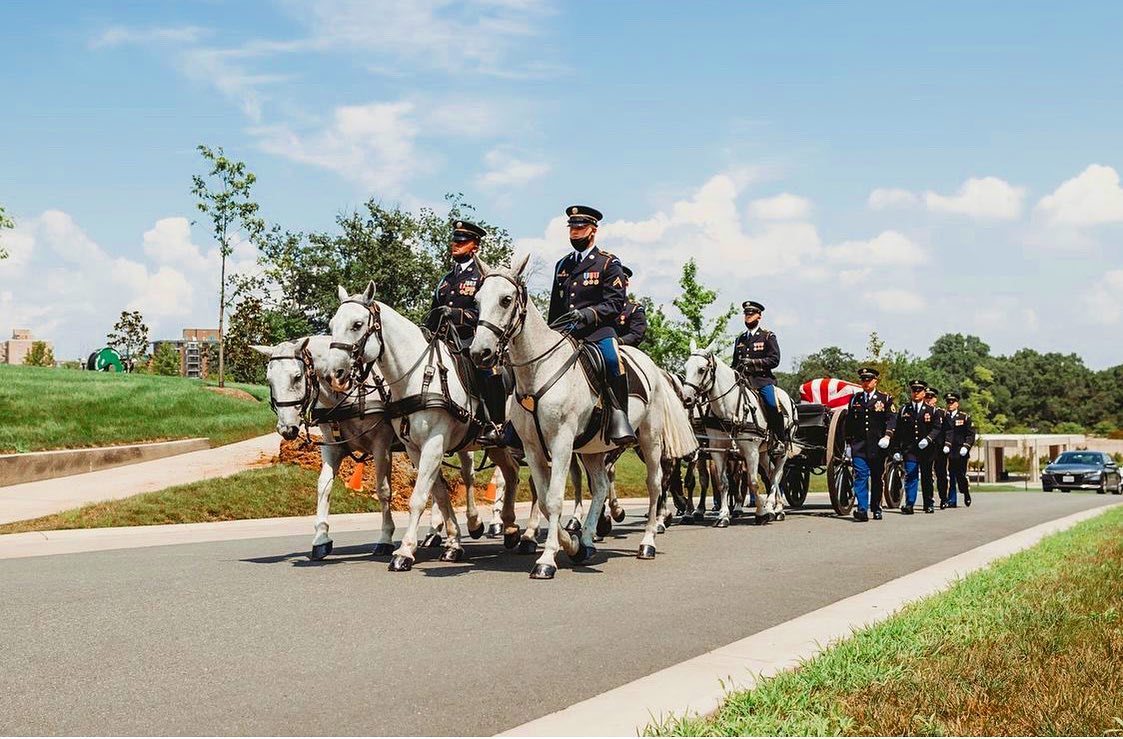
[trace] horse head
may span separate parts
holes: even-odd
[[[255,345],[251,347],[268,358],[266,379],[270,390],[270,403],[277,416],[276,430],[285,440],[294,440],[298,435],[306,412],[315,398],[313,369],[307,349],[310,338],[291,342],[283,342],[274,346]]]
[[[379,305],[375,300],[376,288],[374,281],[370,281],[364,292],[351,295],[341,286],[337,286],[340,304],[329,323],[332,341],[324,374],[330,379],[332,389],[338,392],[347,392],[352,382],[351,376],[356,364],[374,362],[380,358],[384,349],[381,331],[381,319]]]
[[[523,276],[529,257],[527,253],[510,269],[491,267],[476,257],[477,265],[481,275],[481,281],[475,295],[479,311],[478,329],[470,347],[470,356],[477,366],[486,369],[493,367],[503,360],[509,341],[522,330],[526,317],[528,296]]]
[[[692,338],[690,342],[690,353],[684,365],[683,380],[683,388],[684,404],[688,407],[699,401],[704,400],[704,396],[712,389],[715,377],[715,368],[716,362],[714,341],[704,348],[698,348],[696,341]]]

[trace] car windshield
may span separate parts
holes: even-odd
[[[1057,464],[1078,464],[1097,465],[1102,464],[1102,457],[1099,453],[1087,452],[1065,452],[1060,455],[1056,461]]]

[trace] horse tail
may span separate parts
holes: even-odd
[[[794,400],[781,388],[777,387],[778,403],[786,405],[789,418],[789,432],[790,440],[786,456],[789,459],[799,455],[802,451],[802,446],[795,440],[795,433],[799,426],[798,409]]]
[[[657,392],[652,392],[653,411],[659,413],[662,419],[663,437],[663,453],[666,458],[677,459],[688,456],[698,449],[699,444],[685,407],[680,400],[673,383],[668,378],[664,372],[656,372],[653,380],[660,385]]]

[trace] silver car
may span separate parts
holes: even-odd
[[[1055,488],[1065,492],[1075,489],[1095,490],[1102,495],[1109,491],[1115,494],[1123,494],[1123,477],[1118,466],[1109,454],[1096,451],[1065,451],[1046,467],[1042,474],[1042,484],[1044,492],[1050,492]]]

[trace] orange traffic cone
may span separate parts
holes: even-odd
[[[482,497],[485,502],[494,503],[496,499],[496,492],[497,488],[496,483],[493,481],[487,485],[486,491]]]
[[[358,492],[362,492],[363,477],[365,465],[362,461],[355,464],[353,473],[345,486],[351,490]]]

